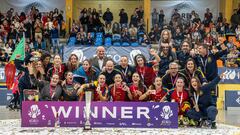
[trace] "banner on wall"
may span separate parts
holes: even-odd
[[[147,47],[120,47],[112,46],[104,49],[106,50],[105,54],[108,55],[106,56],[111,58],[117,63],[119,63],[120,59],[120,57],[124,55],[128,56],[129,60],[129,64],[133,64],[134,62],[134,57],[138,54],[143,54],[146,58],[148,61],[149,57],[149,52]],[[87,58],[88,59],[93,57],[97,55],[96,54],[97,47],[93,46],[81,46],[77,47],[77,46],[72,47],[71,45],[70,47],[66,46],[68,47],[64,47],[64,56],[63,56],[65,63],[68,59],[68,58],[72,52],[73,53],[75,54],[79,57],[79,61],[81,62]]]
[[[91,107],[91,111],[90,122],[93,127],[110,127],[147,128],[178,128],[178,116],[177,103],[169,102],[170,103],[148,102],[92,102]],[[85,122],[84,113],[85,102],[45,102],[47,101],[38,102],[24,101],[22,107],[22,127],[53,127],[55,124],[55,122],[60,122],[60,127],[83,127]]]
[[[220,82],[220,84],[239,84],[240,80],[240,68],[231,68],[221,67],[223,68],[218,68],[218,74],[224,73],[225,75],[225,76]]]
[[[192,10],[195,10],[196,14],[197,12],[200,17],[202,21],[204,18],[204,13],[206,12],[206,8],[209,8],[213,15],[213,19],[217,19],[217,17],[219,13],[219,8],[220,4],[219,0],[170,0],[172,1],[167,0],[163,0],[159,1],[151,1],[151,4],[152,12],[155,7],[159,13],[160,9],[163,9],[165,16],[166,21],[169,22],[173,13],[174,9],[178,9],[179,12],[183,19],[187,19],[187,16],[189,16]]]
[[[6,82],[6,78],[4,69],[6,69],[4,67],[0,67],[0,90],[7,90]]]
[[[15,11],[29,13],[31,9],[32,6],[35,6],[41,12],[48,12],[54,10],[56,8],[58,8],[60,13],[60,9],[61,10],[65,11],[65,0],[1,0],[1,7],[2,12],[6,12],[11,8],[13,8]]]

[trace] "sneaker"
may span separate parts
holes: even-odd
[[[198,122],[197,126],[195,127],[200,128],[203,126],[204,122],[204,120],[200,119]]]
[[[197,124],[197,122],[192,119],[190,119],[189,122],[189,126],[196,126]]]
[[[212,122],[211,125],[211,129],[217,129],[216,122]]]

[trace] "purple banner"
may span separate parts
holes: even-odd
[[[91,102],[91,117],[90,122],[92,127],[112,127],[135,128],[178,128],[178,118],[177,103],[173,103],[171,102],[167,103],[151,102]],[[84,115],[85,102],[54,102],[40,101],[42,102],[25,101],[22,105],[22,127],[54,127],[55,124],[58,118],[59,119],[61,127],[83,127],[85,122],[85,113]],[[58,113],[58,117],[56,117]]]

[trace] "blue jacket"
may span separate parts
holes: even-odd
[[[218,74],[217,60],[224,55],[227,54],[228,51],[226,50],[222,51],[220,51],[214,54],[210,52],[209,53],[209,54],[204,57],[203,57],[199,55],[197,56],[195,60],[198,67],[202,70],[206,77],[208,81],[212,81]]]
[[[85,79],[85,83],[91,83],[92,81],[96,81],[100,72],[99,71],[98,69],[92,66],[90,70],[90,74],[88,74],[84,71],[83,66],[80,66],[75,72],[74,70],[74,74],[82,77]]]
[[[212,101],[211,90],[212,89],[216,87],[216,86],[219,82],[221,80],[219,76],[216,77],[209,83],[201,87],[200,88],[200,94],[198,102],[199,109],[202,110],[203,110],[212,105],[214,105]]]

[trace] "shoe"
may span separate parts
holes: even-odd
[[[190,119],[189,124],[189,126],[196,126],[197,125],[196,121],[195,121],[192,119]]]
[[[184,126],[188,126],[189,125],[189,121],[188,117],[183,117],[183,124]]]
[[[212,122],[211,125],[211,129],[217,129],[216,122]]]
[[[198,122],[197,126],[195,127],[200,128],[203,126],[204,122],[204,120],[200,119]]]

